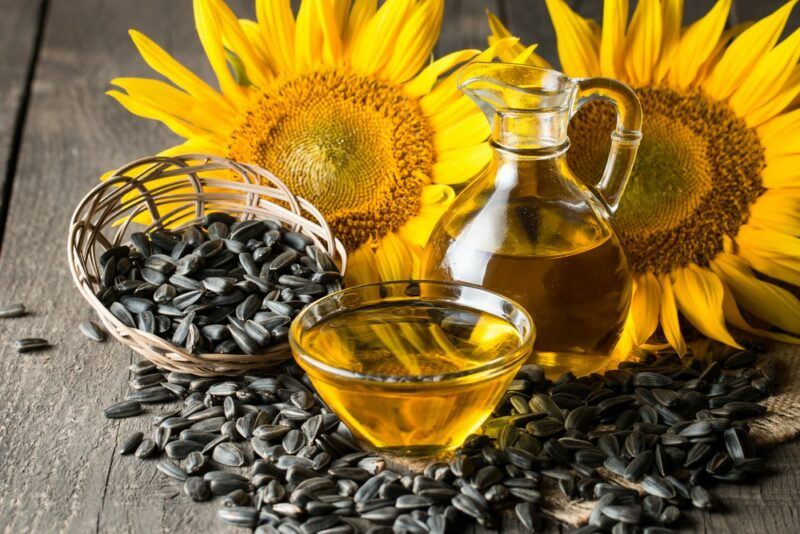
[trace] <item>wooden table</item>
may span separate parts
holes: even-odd
[[[130,116],[103,94],[112,76],[152,75],[136,53],[125,31],[132,27],[144,31],[192,69],[209,77],[209,69],[197,43],[190,0],[0,0],[0,218],[0,303],[24,302],[33,312],[25,318],[3,321],[0,327],[0,530],[7,532],[192,532],[225,531],[214,517],[218,504],[195,505],[181,495],[178,486],[156,471],[153,462],[140,462],[114,453],[120,439],[142,424],[141,420],[108,421],[100,409],[125,396],[133,354],[119,343],[91,344],[75,330],[80,321],[90,317],[89,308],[72,285],[65,260],[66,227],[73,208],[102,172],[175,143],[165,127]],[[800,441],[777,447],[767,455],[772,474],[755,485],[721,487],[715,491],[724,503],[724,513],[695,513],[690,527],[709,532],[787,533],[800,531]],[[510,22],[511,29],[529,42],[541,41],[540,53],[555,60],[554,35],[542,0],[449,0],[438,54],[462,47],[484,47],[487,28],[483,9],[490,8]],[[771,12],[780,0],[737,0],[730,23]],[[19,356],[11,346],[12,338],[41,335],[56,345],[49,351]],[[576,1],[582,13],[601,16],[601,0]],[[712,0],[686,0],[693,19],[708,9]],[[251,1],[235,1],[237,13],[253,17]],[[790,27],[798,27],[798,8]]]

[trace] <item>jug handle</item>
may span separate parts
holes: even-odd
[[[641,139],[642,111],[638,97],[630,87],[613,79],[596,77],[575,80],[578,87],[576,104],[573,110],[572,116],[585,104],[591,101],[600,100],[610,103],[615,109],[617,116],[616,128],[611,134],[611,147],[605,168],[597,187],[612,214],[618,207],[631,173],[639,144]]]

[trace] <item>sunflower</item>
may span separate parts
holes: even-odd
[[[205,152],[263,166],[285,182],[295,193],[315,203],[349,251],[347,283],[361,283],[383,279],[408,279],[415,274],[421,251],[437,219],[454,198],[453,186],[468,181],[489,162],[488,127],[481,111],[456,89],[457,67],[472,59],[487,60],[518,46],[516,38],[497,39],[486,51],[460,50],[430,62],[442,22],[443,0],[387,0],[378,9],[376,0],[303,0],[295,16],[289,0],[256,0],[257,21],[239,19],[222,0],[194,0],[194,15],[199,38],[219,84],[219,91],[195,75],[146,36],[132,29],[132,40],[148,65],[171,82],[137,78],[116,78],[111,83],[120,89],[107,92],[131,113],[161,122],[186,141],[166,150],[166,154]],[[515,52],[522,61],[533,51],[532,47]]]
[[[724,29],[732,0],[719,0],[704,17],[682,29],[682,0],[640,0],[628,23],[628,0],[605,0],[602,26],[573,12],[564,0],[546,0],[555,29],[561,66],[569,76],[610,76],[630,84],[639,95],[644,112],[643,138],[632,176],[615,221],[626,244],[636,283],[631,310],[632,335],[636,343],[645,343],[660,326],[663,339],[682,353],[687,349],[681,327],[689,323],[706,336],[732,346],[739,346],[727,326],[783,341],[798,342],[792,334],[800,334],[800,301],[786,288],[800,284],[800,111],[796,105],[800,87],[800,29],[779,40],[796,0],[791,1],[761,21]],[[592,183],[601,175],[607,156],[614,115],[609,106],[597,102],[584,105],[571,121],[568,163],[577,176]],[[491,43],[511,34],[490,14]]]

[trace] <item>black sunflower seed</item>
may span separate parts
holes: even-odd
[[[223,465],[236,467],[244,465],[245,459],[241,450],[236,444],[225,442],[227,443],[220,443],[214,450],[211,457],[217,462]]]
[[[654,388],[660,388],[669,386],[673,383],[673,379],[668,376],[661,374],[647,371],[636,373],[633,377],[632,384],[635,386]]]
[[[136,449],[134,455],[139,458],[147,458],[153,455],[157,449],[156,445],[154,441],[148,438],[144,438]]]
[[[84,336],[93,341],[100,342],[104,341],[106,336],[104,331],[95,323],[91,321],[84,321],[79,324],[79,329]],[[2,313],[0,311],[0,317],[2,317]],[[23,311],[24,313],[24,306]]]
[[[200,502],[208,500],[212,494],[208,482],[201,477],[197,476],[190,476],[185,480],[184,487],[184,492],[194,501]]]
[[[258,521],[258,510],[252,507],[234,506],[236,507],[222,508],[217,512],[217,516],[220,521],[228,525],[240,527],[251,528],[255,527]],[[212,491],[213,489],[213,482],[212,484]]]
[[[675,497],[676,493],[675,488],[666,480],[660,477],[652,476],[645,476],[641,483],[643,490],[651,495],[665,499],[671,499]]]
[[[741,428],[732,427],[724,431],[723,435],[726,448],[730,457],[735,461],[753,457],[755,454],[755,447],[747,431]]]
[[[126,455],[131,454],[136,451],[136,450],[142,441],[143,437],[143,432],[134,432],[125,439],[120,446],[118,450],[120,455]]]
[[[709,493],[706,489],[699,485],[695,485],[691,490],[691,497],[692,505],[697,508],[704,509],[708,509],[712,507],[712,502],[711,497]]]
[[[609,505],[602,508],[602,514],[617,521],[632,524],[638,524],[641,518],[642,512],[641,506],[637,505]]]
[[[104,412],[105,417],[110,419],[131,417],[140,414],[143,410],[141,403],[133,400],[127,400],[115,404],[105,409]]]
[[[182,469],[174,462],[170,460],[162,460],[157,464],[156,468],[163,473],[168,476],[177,480],[181,481],[185,481],[188,477],[187,473]]]
[[[653,460],[653,453],[648,450],[641,452],[637,457],[633,458],[626,468],[624,474],[624,479],[631,481],[639,481],[644,475],[650,467]]]

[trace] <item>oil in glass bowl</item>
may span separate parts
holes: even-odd
[[[469,435],[477,431],[494,408],[530,350],[532,334],[529,315],[509,304],[506,309],[516,313],[514,320],[466,304],[429,298],[422,291],[422,296],[385,300],[381,298],[333,313],[297,332],[293,347],[298,362],[306,371],[323,399],[357,437],[379,449],[400,454],[430,455],[459,446]],[[475,293],[482,292],[509,303],[500,296],[478,288],[469,288]]]

